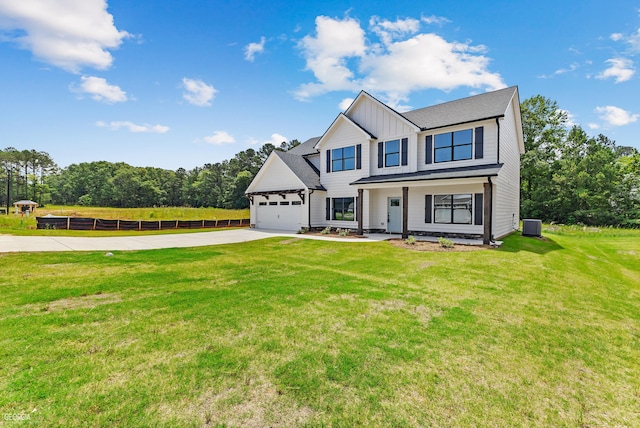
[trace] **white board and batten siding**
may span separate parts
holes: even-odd
[[[370,155],[368,164],[370,169],[370,175],[409,173],[417,171],[418,164],[418,160],[416,156],[418,140],[416,133],[418,129],[407,121],[388,109],[376,102],[366,97],[364,97],[358,104],[353,106],[348,112],[349,117],[356,123],[374,135],[378,139],[369,144]],[[408,164],[403,166],[378,168],[378,143],[394,140],[401,140],[404,138],[408,138]]]
[[[498,176],[492,180],[495,184],[494,189],[493,232],[496,240],[511,233],[519,227],[519,221],[520,213],[519,209],[520,191],[520,159],[521,149],[518,142],[515,112],[516,107],[512,100],[500,124],[500,161],[503,165]]]

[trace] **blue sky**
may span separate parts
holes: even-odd
[[[640,3],[631,1],[539,1],[533,2],[421,1],[293,1],[35,0],[0,0],[0,146],[48,151],[59,165],[100,160],[174,169],[222,161],[247,148],[259,148],[263,143],[320,136],[362,88],[401,111],[430,105],[512,85],[519,85],[521,100],[540,94],[555,100],[569,113],[570,123],[580,124],[590,135],[605,134],[619,144],[640,148]]]

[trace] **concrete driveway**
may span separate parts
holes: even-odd
[[[297,234],[289,232],[271,231],[260,231],[252,229],[236,229],[207,232],[140,236],[106,237],[21,236],[5,235],[0,235],[0,253],[17,252],[85,251],[104,251],[143,250],[167,248],[192,247],[237,243],[258,240],[277,236],[349,242],[374,242],[397,237],[396,235],[370,235],[365,238],[344,238]]]

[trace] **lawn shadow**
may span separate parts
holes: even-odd
[[[563,247],[547,236],[535,237],[523,236],[519,234],[514,234],[504,239],[503,245],[499,247],[498,251],[515,252],[526,251],[538,254],[544,254],[563,249]]]

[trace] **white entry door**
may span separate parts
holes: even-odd
[[[387,232],[392,233],[402,233],[402,213],[401,198],[397,197],[389,197],[388,200],[388,211]]]

